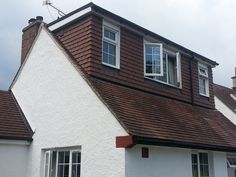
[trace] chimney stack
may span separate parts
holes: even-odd
[[[43,17],[41,16],[37,16],[36,18],[32,18],[29,20],[28,21],[28,26],[23,29],[22,32],[23,32],[22,39],[21,58],[21,64],[23,63],[33,43],[38,33],[39,28],[41,24],[42,22],[43,24]]]
[[[236,66],[235,69],[235,74],[232,78],[233,84],[232,90],[233,88],[233,94],[236,94]]]

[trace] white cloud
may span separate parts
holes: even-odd
[[[236,65],[236,52],[235,48],[236,34],[235,30],[236,22],[236,12],[234,9],[236,6],[236,0],[185,0],[150,0],[146,1],[142,0],[94,0],[94,3],[101,6],[106,9],[157,33],[192,50],[212,59],[217,61],[220,65],[214,69],[214,82],[231,87],[231,81],[230,77],[234,75],[234,68]],[[12,78],[19,64],[20,59],[21,31],[27,24],[28,19],[40,15],[44,16],[45,21],[49,23],[52,19],[47,8],[42,6],[42,0],[26,0],[16,3],[16,0],[8,0],[1,3],[0,22],[1,20],[0,29],[0,71],[3,66],[10,70],[4,70],[5,78]],[[52,0],[55,6],[67,13],[89,2],[88,0]],[[54,18],[57,18],[57,14],[54,10],[50,8],[50,12]],[[9,85],[11,79],[7,79],[7,84],[3,85]]]

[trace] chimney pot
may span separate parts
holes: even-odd
[[[38,22],[42,22],[43,21],[43,17],[41,16],[37,16],[36,19]]]
[[[37,20],[34,18],[32,18],[28,20],[28,24],[31,24],[35,22]]]

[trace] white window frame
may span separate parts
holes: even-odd
[[[197,159],[198,171],[198,177],[202,177],[199,175],[201,174],[200,167],[200,155],[198,154],[203,153],[207,154],[208,162],[208,169],[209,177],[211,177],[211,173],[210,168],[211,170],[210,164],[209,153],[205,151],[196,151],[198,152],[195,151],[191,153],[191,167],[192,165],[192,154],[193,154],[197,155]]]
[[[145,48],[145,44],[160,44],[158,43],[150,43],[146,41],[144,41],[144,77],[147,79],[167,85],[177,88],[182,89],[182,80],[181,63],[181,56],[180,52],[174,52],[166,49],[162,47],[161,51],[162,49],[161,55],[162,59],[161,63],[162,67],[161,66],[162,71],[162,75],[154,75],[155,76],[163,76],[164,74],[164,65],[163,56],[164,52],[172,55],[176,55],[177,74],[177,80],[178,86],[170,84],[170,83],[159,80],[153,78],[153,79],[146,76],[154,76],[152,75],[150,75],[146,73],[146,63]],[[168,81],[168,77],[167,75],[167,79]]]
[[[231,165],[229,161],[228,162],[228,158],[232,158],[236,159],[236,157],[234,156],[227,156],[227,163],[230,168],[236,168],[236,163],[235,165]]]
[[[64,148],[62,149],[54,149],[48,150],[44,152],[44,165],[43,163],[44,168],[43,173],[43,177],[51,177],[50,175],[51,171],[52,163],[52,153],[55,152],[56,152],[56,160],[55,177],[59,176],[58,175],[58,162],[59,152],[69,151],[69,177],[71,177],[72,173],[72,156],[73,152],[77,152],[81,154],[81,150],[79,149],[72,149]],[[46,172],[45,169],[46,171],[46,154],[49,154],[49,162],[50,164],[47,171],[47,175],[45,176]],[[81,160],[80,162],[80,170],[81,168]],[[80,171],[81,173],[81,170]],[[80,175],[81,177],[81,174]]]
[[[201,64],[203,63],[198,63],[198,72],[199,78],[198,76],[199,80],[199,94],[206,97],[209,97],[209,78],[208,69],[207,65]],[[202,93],[201,94],[200,83],[200,79],[203,78],[204,78],[206,82],[205,84],[206,90],[206,94]],[[206,73],[207,74],[202,74],[200,71],[200,69],[205,69]]]
[[[144,40],[144,52],[143,50],[144,56],[144,76],[163,76],[163,44],[159,43],[152,43]],[[151,74],[150,73],[146,73],[146,45],[150,45],[159,46],[160,48],[160,74],[155,73]]]
[[[112,24],[104,20],[103,20],[102,37],[102,64],[104,65],[118,69],[120,69],[120,29],[119,27]],[[103,43],[104,41],[108,43],[116,46],[116,65],[112,65],[108,63],[105,63],[103,60]],[[115,39],[117,40],[112,40],[104,36],[104,30],[106,29],[110,31],[115,33]]]

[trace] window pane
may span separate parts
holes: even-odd
[[[81,156],[80,152],[73,152],[72,155],[72,171],[71,173],[72,177],[80,177],[80,163],[81,159],[80,155]]]
[[[193,177],[198,177],[198,159],[197,154],[192,154],[192,173]]]
[[[208,158],[208,154],[206,153],[199,153],[200,168],[200,177],[209,177],[209,173]]]
[[[104,53],[103,53],[103,61],[104,63],[108,63],[108,57],[109,59],[108,54]]]
[[[110,38],[109,37],[109,31],[106,29],[104,29],[104,37]]]
[[[103,42],[103,52],[108,53],[109,49],[108,47],[108,43],[107,42]]]
[[[109,54],[111,54],[115,56],[116,54],[116,46],[111,44],[109,44]]]
[[[116,36],[114,32],[110,32],[110,39],[115,40],[116,40],[115,37]]]
[[[116,33],[107,29],[104,29],[104,37],[108,38],[115,41],[115,39]]]
[[[73,152],[72,155],[72,163],[80,163],[80,159],[81,161],[80,156],[80,152]]]
[[[208,154],[206,153],[199,153],[200,164],[208,164]]]
[[[64,177],[69,177],[69,165],[65,165],[64,168]]]
[[[72,165],[72,175],[70,176],[74,177],[77,177],[77,172],[76,165]]]
[[[59,163],[63,163],[64,161],[64,152],[62,151],[63,152],[58,152],[58,161]]]
[[[163,54],[163,76],[155,76],[154,79],[157,80],[164,82],[168,83],[167,82],[167,61],[166,54]]]
[[[109,55],[109,62],[108,63],[115,66],[116,64],[116,60],[115,56],[111,55]]]
[[[209,172],[208,165],[200,165],[200,177],[209,177]]]
[[[168,80],[169,84],[177,86],[177,65],[176,56],[174,56],[168,55]]]
[[[50,165],[49,167],[50,161],[50,152],[46,152],[45,157],[45,172],[44,176],[47,177],[49,177],[49,171]]]
[[[151,55],[152,55],[152,47],[149,45],[145,45],[145,53]]]
[[[65,154],[65,163],[69,163],[69,158],[70,154],[69,151],[66,151]]]
[[[64,174],[63,169],[64,171],[63,165],[58,165],[58,175],[56,176],[61,177],[63,177],[63,172]]]
[[[152,64],[152,55],[150,55],[146,54],[146,66],[148,64]]]
[[[199,79],[199,87],[200,93],[206,95],[206,82],[205,78],[201,77]]]
[[[103,62],[108,64],[116,66],[116,45],[106,42],[103,42]]]
[[[161,70],[160,55],[160,46],[156,45],[146,44],[145,46],[146,66],[146,73],[149,74],[160,74]],[[150,65],[152,65],[152,68],[150,68]]]

